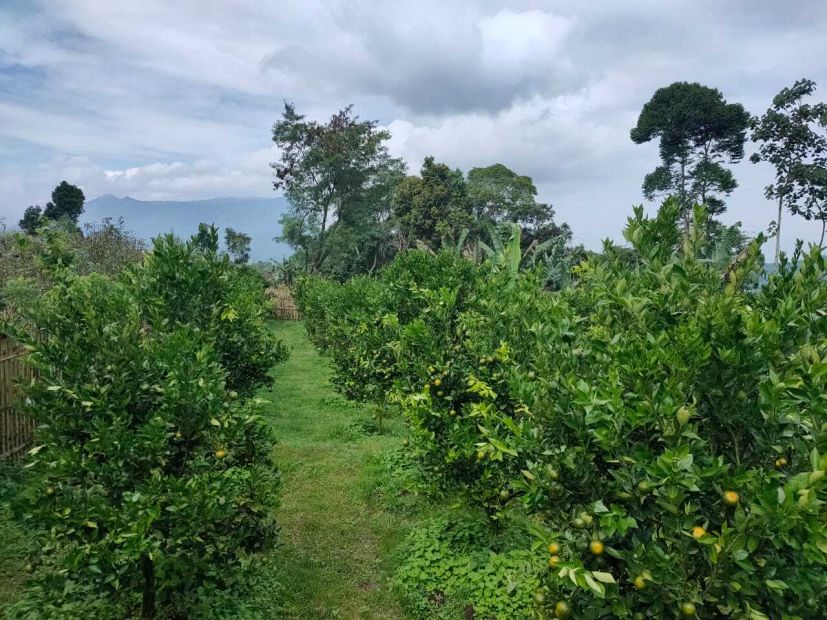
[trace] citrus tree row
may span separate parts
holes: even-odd
[[[644,617],[821,618],[827,613],[827,527],[825,523],[827,423],[827,287],[824,257],[817,251],[797,252],[761,285],[760,238],[731,261],[722,262],[706,240],[706,218],[698,209],[689,232],[680,231],[675,203],[667,202],[653,219],[638,210],[623,232],[634,253],[622,252],[610,244],[576,268],[574,286],[560,292],[545,292],[535,272],[514,273],[472,264],[450,254],[405,253],[376,278],[357,278],[343,285],[310,278],[296,289],[311,338],[333,358],[337,385],[350,397],[400,402],[411,430],[410,449],[438,492],[460,495],[485,511],[495,526],[518,508],[537,523],[535,548],[546,554],[533,600],[538,617]]]
[[[253,273],[231,264],[219,251],[214,228],[200,240],[183,243],[170,236],[159,238],[142,262],[114,278],[56,269],[52,289],[27,309],[14,334],[27,348],[38,377],[23,387],[25,412],[40,423],[28,464],[27,486],[16,509],[40,542],[28,591],[9,614],[21,618],[47,618],[202,617],[209,616],[198,608],[214,589],[225,586],[231,568],[251,553],[272,544],[276,531],[273,515],[278,479],[270,463],[271,439],[248,396],[267,379],[269,369],[286,358],[286,350],[266,326],[262,283]]]

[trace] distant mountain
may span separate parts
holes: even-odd
[[[104,218],[123,218],[126,228],[139,238],[148,241],[159,234],[171,232],[182,238],[188,238],[197,232],[198,224],[204,222],[218,226],[223,247],[224,228],[229,227],[252,236],[251,261],[262,261],[284,258],[292,252],[287,245],[273,240],[280,232],[279,217],[288,209],[285,198],[217,198],[193,201],[143,201],[127,197],[121,198],[108,194],[86,202],[85,210],[80,219],[82,223],[98,223]]]

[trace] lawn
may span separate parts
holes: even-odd
[[[271,419],[277,437],[276,460],[283,474],[282,502],[278,517],[281,528],[280,547],[263,562],[250,603],[265,617],[302,618],[406,618],[389,585],[394,553],[412,525],[423,518],[424,502],[408,497],[394,497],[394,484],[381,464],[381,456],[401,444],[404,429],[398,418],[386,421],[383,434],[377,433],[370,406],[348,402],[334,392],[330,384],[327,362],[309,345],[301,322],[278,322],[274,328],[291,349],[289,362],[276,368],[274,386],[259,395],[268,401],[265,414]]]

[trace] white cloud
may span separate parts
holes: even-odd
[[[323,118],[352,102],[362,118],[376,118],[393,132],[392,151],[405,157],[414,171],[426,154],[463,168],[501,162],[535,178],[542,194],[573,227],[577,238],[594,248],[605,235],[617,237],[632,204],[640,202],[642,177],[657,164],[657,145],[633,145],[627,135],[640,109],[655,89],[676,80],[698,81],[720,88],[728,99],[744,103],[753,114],[761,112],[780,88],[805,75],[818,81],[826,94],[827,4],[813,0],[782,5],[768,0],[736,1],[586,3],[575,0],[488,0],[399,2],[391,0],[233,0],[144,0],[130,3],[101,0],[23,0],[0,4],[0,184],[5,192],[0,214],[15,220],[28,203],[46,201],[53,186],[63,178],[82,186],[89,197],[108,192],[148,199],[272,194],[270,129],[287,98],[313,118]],[[741,186],[731,198],[729,216],[757,232],[774,216],[761,193],[772,172],[744,162],[735,168]],[[816,236],[815,226],[788,218],[788,231]]]
[[[519,74],[531,72],[533,74],[544,65],[556,62],[555,55],[562,50],[565,39],[573,25],[573,19],[537,10],[520,12],[504,9],[495,15],[482,18],[479,25],[482,41],[482,62],[504,74],[515,72]]]

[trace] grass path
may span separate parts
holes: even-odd
[[[283,474],[282,503],[278,518],[282,529],[280,549],[274,554],[283,617],[304,619],[325,618],[406,618],[389,587],[390,558],[415,518],[412,512],[391,509],[386,502],[376,501],[381,484],[380,473],[376,465],[378,455],[400,442],[401,424],[392,421],[388,432],[382,435],[365,433],[363,425],[370,422],[369,409],[345,401],[331,389],[327,364],[309,344],[301,322],[280,322],[274,328],[291,348],[290,360],[276,369],[275,385],[260,395],[271,402],[267,407],[279,442],[276,451],[278,464]]]

